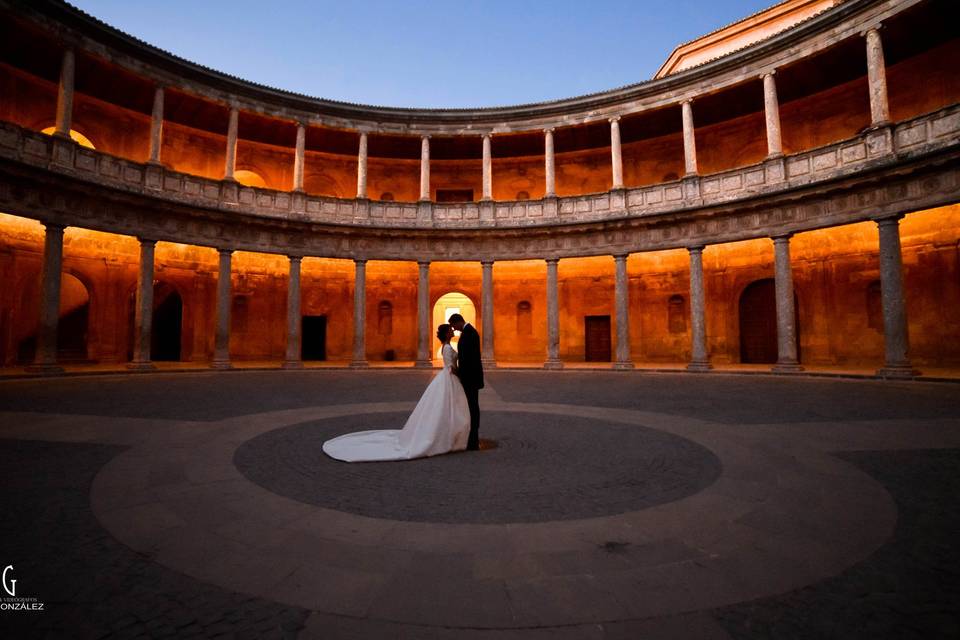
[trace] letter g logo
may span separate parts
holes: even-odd
[[[15,598],[15,585],[17,581],[12,578],[13,565],[9,565],[4,568],[2,575],[2,581],[4,590],[11,596]],[[8,572],[12,574],[8,584]]]

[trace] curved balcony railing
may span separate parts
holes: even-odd
[[[879,166],[885,166],[960,145],[960,103],[895,125],[868,130],[859,135],[830,145],[728,171],[654,185],[579,196],[523,201],[498,201],[450,204],[385,202],[335,198],[242,186],[235,182],[208,179],[173,171],[161,166],[130,161],[6,123],[0,123],[0,157],[94,185],[139,194],[175,204],[258,217],[360,227],[395,228],[469,229],[541,227],[562,224],[589,223],[670,213],[721,205],[848,177]]]

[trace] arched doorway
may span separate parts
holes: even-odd
[[[153,294],[153,310],[151,328],[151,360],[162,361],[179,361],[181,357],[183,304],[181,296],[172,285],[164,282],[155,282]],[[128,327],[127,360],[133,360],[136,331],[135,319],[136,311],[136,290],[130,293],[128,300]]]
[[[739,307],[740,349],[742,363],[775,364],[778,358],[778,344],[775,279],[769,278],[756,281],[748,285],[740,296]],[[798,359],[800,339],[799,307],[794,295],[795,327]]]
[[[154,285],[154,305],[152,323],[151,346],[151,359],[158,361],[179,361],[181,357],[181,334],[183,307],[182,299],[178,292],[168,283],[159,282]]]
[[[450,292],[441,296],[434,305],[431,338],[434,345],[434,358],[440,359],[440,346],[435,337],[436,331],[439,325],[446,323],[450,315],[457,313],[463,316],[466,322],[476,326],[476,306],[467,295],[460,292]],[[457,336],[452,340],[452,345],[456,348],[459,337]]]
[[[88,352],[87,348],[90,301],[89,291],[82,281],[70,273],[61,272],[61,290],[57,332],[57,360],[64,362],[76,362],[86,360]],[[37,346],[38,322],[38,314],[40,302],[40,283],[38,277],[25,286],[21,294],[23,309],[30,309],[29,327],[17,344],[17,361],[22,364],[28,364],[34,360]]]
[[[64,272],[61,276],[61,293],[59,317],[57,336],[57,357],[60,362],[82,361],[87,359],[87,339],[89,320],[90,295],[85,285],[76,276]]]

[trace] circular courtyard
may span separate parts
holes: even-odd
[[[404,462],[347,464],[323,456],[322,441],[350,431],[401,427],[432,372],[319,370],[89,376],[6,381],[0,385],[0,461],[11,474],[4,509],[24,516],[3,528],[21,590],[47,603],[47,612],[29,623],[54,634],[80,624],[80,636],[145,630],[149,635],[316,637],[517,637],[547,633],[571,637],[671,637],[684,630],[692,637],[856,637],[871,629],[874,637],[894,637],[908,626],[932,637],[949,634],[957,618],[947,601],[955,587],[941,570],[960,565],[950,534],[958,520],[949,497],[958,487],[960,412],[954,384],[779,376],[579,371],[491,371],[481,397],[483,450]],[[892,593],[883,585],[908,579],[911,593]]]

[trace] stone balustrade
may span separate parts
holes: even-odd
[[[313,196],[297,192],[246,187],[230,181],[213,180],[174,171],[155,164],[134,162],[79,146],[68,140],[48,136],[7,123],[0,123],[0,158],[41,168],[97,186],[138,193],[177,204],[255,217],[364,227],[453,229],[512,228],[607,221],[659,215],[731,203],[857,175],[862,172],[955,147],[960,143],[960,105],[955,105],[888,127],[871,128],[854,138],[796,154],[768,159],[761,163],[718,173],[636,188],[576,196],[523,201],[488,201],[461,203],[386,202]]]

